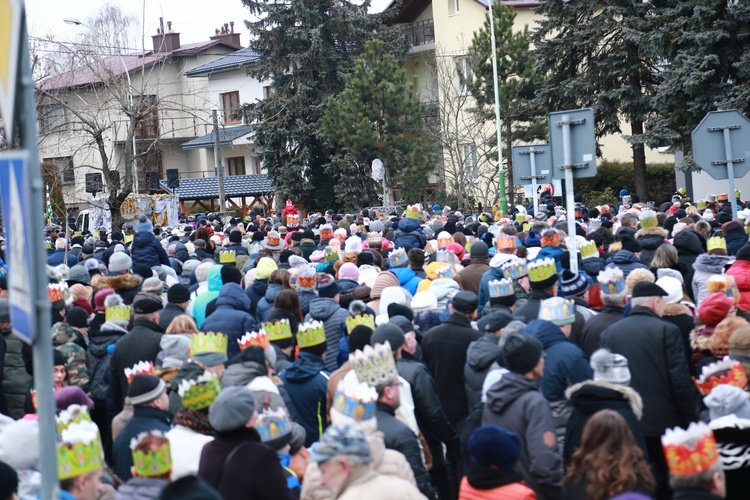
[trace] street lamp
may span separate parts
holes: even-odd
[[[499,182],[499,202],[501,213],[505,214],[507,210],[505,175],[502,163],[501,122],[500,110],[499,87],[498,79],[496,39],[495,36],[494,17],[493,0],[488,0],[491,32],[491,44],[492,54],[493,72],[495,107],[496,121],[497,146],[498,152]]]
[[[132,112],[135,110],[134,102],[133,89],[131,79],[128,68],[121,53],[118,50],[117,54],[122,65],[127,79],[128,87],[129,104]],[[135,130],[132,139],[132,167],[134,175],[134,190],[137,196],[139,193],[139,183],[136,158],[136,141]],[[67,18],[62,21],[67,24],[78,26],[82,26],[97,34],[101,34],[97,30],[77,19],[73,18]]]

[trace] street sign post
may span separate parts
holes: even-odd
[[[0,114],[3,118],[5,132],[7,143],[11,145],[13,130],[15,125],[14,120],[18,64],[19,46],[21,39],[21,27],[23,20],[23,0],[0,0]]]
[[[528,184],[525,182],[520,182],[531,180],[533,205],[534,215],[539,212],[537,189],[537,179],[548,183],[552,178],[552,152],[550,144],[543,144],[541,145],[521,145],[512,147],[512,156],[514,179],[515,184]]]
[[[558,178],[565,178],[565,184],[568,227],[568,247],[570,254],[570,269],[574,274],[578,272],[576,235],[575,224],[574,178],[592,177],[596,175],[596,151],[594,113],[591,108],[549,113],[550,143],[552,148],[553,168],[553,177]]]
[[[750,120],[737,110],[728,110],[709,112],[691,134],[694,160],[700,167],[716,180],[729,179],[729,198],[731,202],[733,220],[737,220],[737,204],[735,198],[735,178],[743,178],[750,169]]]

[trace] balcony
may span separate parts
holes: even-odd
[[[435,35],[433,19],[427,19],[406,24],[399,24],[387,29],[388,32],[400,31],[406,39],[409,49],[409,53],[413,53],[434,50],[435,46]]]

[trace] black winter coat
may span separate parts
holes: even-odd
[[[164,330],[156,324],[150,321],[142,319],[135,319],[132,330],[126,335],[117,341],[114,351],[110,360],[110,380],[112,397],[115,408],[115,413],[119,413],[123,407],[124,399],[127,394],[128,382],[124,372],[125,368],[130,368],[140,361],[148,361],[154,363],[161,349],[160,343]]]
[[[470,344],[467,351],[467,361],[464,370],[465,384],[468,404],[470,413],[477,405],[481,399],[481,392],[483,384],[487,374],[494,365],[499,366],[499,357],[501,352],[499,344],[499,338],[494,335],[485,335]]]
[[[584,324],[581,347],[587,359],[600,347],[600,338],[603,331],[611,325],[623,319],[623,307],[613,306],[605,306],[600,313],[592,317]]]
[[[533,290],[530,295],[527,303],[523,306],[514,311],[514,315],[518,317],[523,318],[522,321],[527,324],[531,321],[538,318],[539,310],[542,301],[552,297],[552,296],[544,292],[536,290]]]
[[[696,232],[688,230],[683,230],[674,236],[673,244],[678,251],[678,263],[684,266],[684,283],[692,283],[694,271],[693,265],[697,258],[701,254],[706,253],[707,249],[707,244],[705,239]],[[692,298],[692,287],[688,287],[688,293]]]
[[[165,330],[168,328],[171,322],[174,318],[178,316],[187,313],[181,307],[175,304],[168,303],[160,313],[159,322],[159,326]]]
[[[665,243],[668,237],[668,233],[665,229],[658,227],[653,227],[643,228],[637,231],[635,237],[642,249],[640,253],[640,261],[647,266],[650,266],[654,254],[658,247]]]
[[[648,308],[638,306],[632,308],[628,316],[605,330],[601,337],[601,346],[627,358],[631,375],[631,387],[643,398],[644,410],[642,421],[645,437],[661,437],[667,428],[679,427],[686,428],[690,422],[697,421],[700,396],[691,379],[687,359],[679,329],[674,325],[663,320]]]
[[[86,353],[90,383],[89,393],[94,400],[105,400],[109,389],[110,357],[108,353],[108,347],[116,342],[127,334],[126,330],[113,323],[104,323],[99,329],[97,335],[90,335],[88,348]]]

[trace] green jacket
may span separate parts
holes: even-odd
[[[20,419],[25,413],[24,409],[27,395],[30,388],[32,377],[26,370],[22,352],[24,341],[9,331],[0,331],[6,342],[6,352],[4,360],[4,364],[2,388],[5,395],[10,417],[16,419]]]
[[[51,334],[55,349],[63,354],[66,360],[66,369],[68,373],[68,385],[75,385],[81,387],[84,391],[88,392],[90,381],[87,364],[87,357],[85,348],[86,344],[84,337],[79,331],[62,322],[59,322],[52,326]]]

